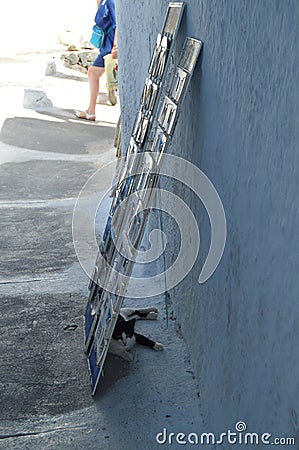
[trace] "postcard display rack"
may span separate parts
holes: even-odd
[[[149,210],[152,206],[151,201],[151,193],[157,184],[161,157],[166,150],[173,134],[179,115],[182,102],[202,47],[202,41],[187,37],[173,73],[168,73],[173,46],[180,24],[184,8],[184,2],[170,2],[161,34],[158,35],[141,98],[139,110],[137,114],[127,152],[116,183],[113,197],[103,237],[99,245],[99,251],[89,286],[90,292],[85,313],[85,351],[87,355],[93,396],[96,392],[117,318],[125,296],[126,287],[133,269],[135,257],[143,236]],[[170,86],[165,96],[165,86]],[[125,201],[130,197],[131,202]]]

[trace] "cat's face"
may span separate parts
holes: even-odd
[[[120,346],[124,347],[124,349],[128,350],[132,348],[135,345],[136,341],[135,337],[134,335],[130,337],[123,331],[120,338],[117,340]]]
[[[113,337],[112,341],[113,341],[112,345],[114,349],[119,349],[116,351],[125,351],[129,350],[133,347],[136,342],[136,339],[134,335],[135,319],[130,320],[126,320],[120,315],[117,321],[114,332],[112,337]]]
[[[127,343],[128,337],[124,331],[123,331],[121,335],[120,342],[121,343],[125,346],[127,345]]]
[[[132,337],[134,334],[135,320],[131,320],[127,321],[121,316],[119,316],[113,334],[113,338],[119,341],[122,341],[125,346],[126,342],[126,341],[128,337]]]

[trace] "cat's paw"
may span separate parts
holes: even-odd
[[[153,312],[158,313],[158,309],[155,307],[147,307],[149,308],[144,308],[137,310],[141,313],[143,313],[147,314]]]
[[[159,351],[163,351],[164,349],[164,347],[162,343],[156,342],[153,347],[154,350]]]
[[[156,320],[158,316],[158,313],[154,311],[152,311],[148,313],[146,317],[146,319],[152,320]]]
[[[120,352],[119,356],[126,361],[131,362],[132,362],[134,358],[133,354],[132,354],[127,351],[125,351],[121,353]]]

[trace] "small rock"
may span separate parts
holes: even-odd
[[[72,65],[77,64],[79,60],[78,54],[77,53],[69,52],[71,53],[66,53],[61,55],[61,57],[62,61]]]
[[[88,65],[87,52],[82,52],[78,53],[78,56],[80,64],[84,67],[87,67]]]
[[[89,42],[91,41],[82,39],[80,44],[81,46],[81,48],[86,49],[92,49],[90,50],[94,49],[94,46]]]
[[[45,73],[46,76],[54,76],[57,72],[56,65],[54,61],[53,59],[53,61],[49,61],[47,64],[47,65]]]
[[[69,324],[63,327],[65,328],[62,328],[66,331],[73,331],[77,329],[78,327],[78,325],[76,324]]]
[[[44,91],[33,90],[29,89],[25,89],[24,94],[23,107],[26,108],[30,109],[41,108],[53,107],[53,102],[49,99]]]
[[[70,44],[67,49],[69,51],[77,51],[80,49],[74,44]]]

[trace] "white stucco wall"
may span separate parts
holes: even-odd
[[[196,281],[209,247],[210,229],[206,213],[197,200],[190,196],[191,207],[199,220],[202,241],[201,255],[193,272],[172,292],[177,318],[188,346],[201,391],[201,403],[208,429],[217,432],[233,429],[238,420],[246,421],[249,431],[268,432],[276,436],[297,436],[298,447],[299,382],[298,340],[299,336],[298,219],[298,43],[296,33],[299,17],[299,4],[297,0],[188,0],[181,28],[181,36],[189,35],[203,40],[204,48],[187,96],[170,151],[195,163],[209,176],[220,194],[226,213],[228,225],[228,237],[225,252],[220,265],[211,279],[202,286]],[[156,35],[161,29],[168,4],[167,0],[117,0],[120,80],[124,141],[128,140],[137,109]],[[168,254],[171,258],[179,248],[174,229]]]

